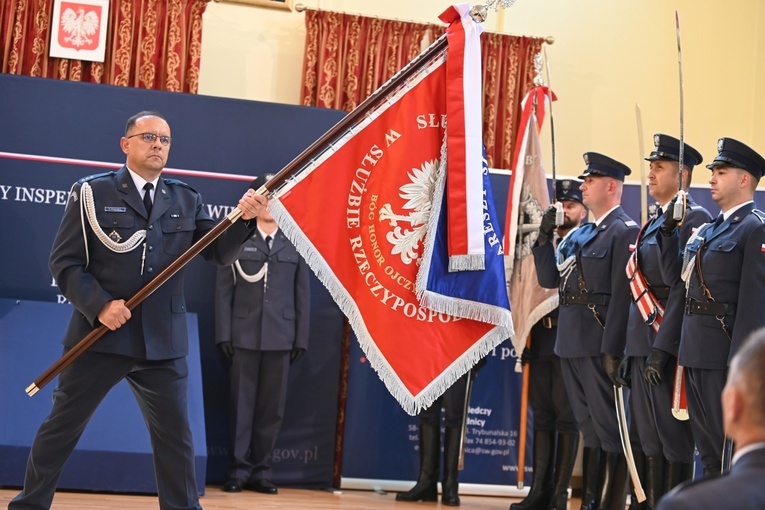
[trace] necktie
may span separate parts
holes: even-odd
[[[716,219],[710,232],[711,233],[713,233],[717,231],[723,222],[724,218],[723,214],[720,214]]]
[[[153,189],[153,184],[148,182],[143,186],[144,192],[143,201],[147,214],[150,215],[152,208],[151,190]]]
[[[656,215],[657,218],[661,218],[663,215],[663,208],[660,206],[657,208]]]
[[[270,251],[272,243],[272,237],[270,236],[266,236],[265,241],[267,246],[267,250]]]

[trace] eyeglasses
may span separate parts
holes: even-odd
[[[125,137],[129,139],[133,137],[140,136],[143,141],[147,143],[154,143],[158,137],[161,145],[166,146],[171,145],[172,139],[170,136],[162,135],[158,135],[151,133],[146,132],[144,133],[140,133]]]

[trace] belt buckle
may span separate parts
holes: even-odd
[[[689,297],[686,299],[685,306],[685,314],[688,315],[693,315],[693,302],[694,302],[693,298]]]
[[[550,316],[546,316],[542,318],[542,326],[547,329],[551,329],[553,328],[552,319]]]

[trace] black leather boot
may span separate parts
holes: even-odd
[[[442,496],[441,501],[444,506],[460,506],[460,499],[458,493],[458,484],[460,441],[461,429],[458,427],[446,427],[445,431],[444,448],[444,470],[444,476],[442,482]]]
[[[567,510],[568,489],[578,451],[579,437],[579,433],[559,433],[557,437],[557,442],[552,492],[548,506],[546,510]]]
[[[603,452],[605,459],[600,475],[601,481],[601,485],[599,510],[624,510],[626,503],[626,496],[628,484],[627,467],[626,461],[623,453]]]
[[[649,456],[646,459],[646,473],[645,482],[646,502],[648,510],[654,510],[657,505],[659,500],[664,493],[665,481],[664,483],[665,469],[665,461],[663,455]]]
[[[669,461],[667,464],[665,470],[665,485],[663,490],[665,494],[669,492],[677,486],[682,483],[693,479],[694,471],[694,463],[674,462]]]
[[[399,493],[395,496],[397,501],[437,501],[438,497],[437,484],[439,476],[440,444],[440,427],[431,425],[421,425],[419,433],[420,457],[420,471],[417,484],[410,490],[406,492]]]
[[[599,492],[598,490],[600,482],[599,477],[601,470],[601,459],[604,459],[601,448],[597,447],[583,447],[583,459],[582,498],[582,502],[580,510],[597,510],[599,503]]]
[[[636,446],[633,442],[632,448],[637,472],[643,486],[644,490],[646,490],[646,484],[647,480],[646,473],[646,457],[642,450],[636,448]],[[640,503],[638,501],[634,486],[630,479],[630,503],[629,510],[647,510],[647,500]]]
[[[555,431],[547,431],[535,430],[533,442],[533,471],[531,487],[528,494],[524,500],[510,505],[510,510],[547,510],[550,494],[552,488],[553,470],[553,462],[555,442]]]

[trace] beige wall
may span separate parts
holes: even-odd
[[[557,168],[559,175],[577,175],[583,166],[581,154],[586,151],[603,152],[637,169],[639,164],[635,104],[641,105],[647,153],[651,149],[653,132],[679,135],[679,94],[674,9],[680,12],[684,73],[685,139],[701,151],[707,162],[716,154],[716,139],[723,135],[738,138],[765,155],[765,77],[765,3],[760,0],[675,0],[517,0],[516,4],[501,13],[491,12],[485,29],[507,33],[555,37],[555,44],[547,47],[552,85],[560,100],[554,104]],[[304,35],[304,13],[216,2],[210,3],[204,16],[200,94],[293,104],[299,101]],[[350,0],[301,0],[309,7],[417,21],[437,22],[437,16],[449,3],[431,0],[354,1]],[[695,182],[706,182],[707,169],[695,173]],[[549,155],[549,130],[542,135]]]

